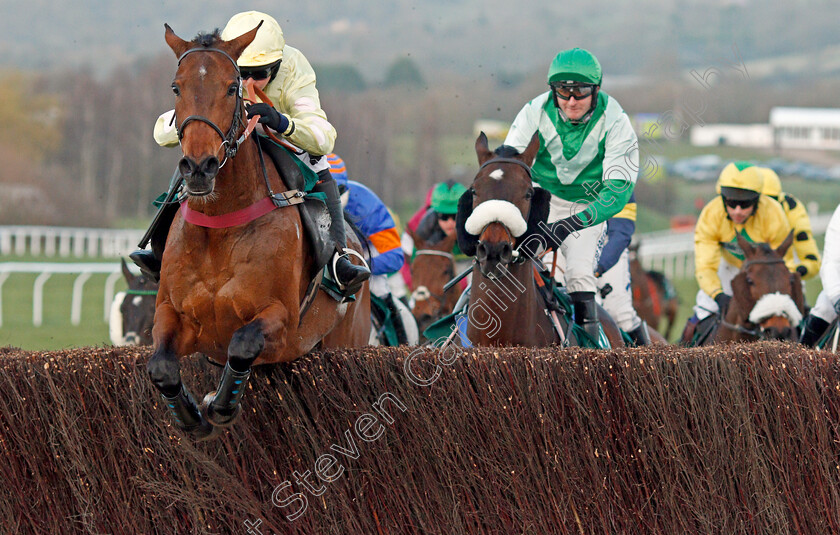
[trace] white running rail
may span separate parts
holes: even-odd
[[[0,256],[30,256],[90,258],[115,258],[127,255],[137,248],[137,244],[144,234],[144,230],[128,229],[107,229],[37,226],[0,226]]]
[[[110,309],[114,296],[114,289],[117,282],[122,276],[121,266],[118,262],[106,263],[37,263],[7,262],[0,264],[0,327],[3,323],[3,308],[2,295],[3,285],[12,273],[38,273],[33,286],[33,325],[37,327],[41,326],[43,322],[43,298],[44,286],[49,278],[54,274],[77,274],[73,284],[70,319],[72,325],[79,325],[81,321],[82,301],[84,285],[93,274],[108,274],[104,288],[103,311],[103,321],[108,322]],[[131,266],[132,271],[139,273],[139,270]]]

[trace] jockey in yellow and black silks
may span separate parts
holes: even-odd
[[[684,342],[688,330],[693,335],[693,327],[701,320],[713,314],[724,314],[732,297],[731,283],[743,263],[743,253],[737,243],[736,232],[751,243],[767,243],[774,248],[778,248],[790,232],[791,227],[780,204],[772,198],[761,194],[763,187],[763,176],[758,168],[747,162],[735,162],[727,165],[721,172],[718,183],[719,195],[707,204],[701,212],[695,230],[695,276],[700,289],[697,294],[694,316],[690,318],[683,336]],[[793,257],[793,252],[790,248],[785,255],[785,262],[789,270],[794,271],[796,267]]]

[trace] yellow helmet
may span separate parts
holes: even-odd
[[[769,168],[759,168],[763,175],[763,185],[762,194],[776,198],[780,196],[782,192],[782,188],[780,179],[776,172]]]
[[[235,14],[220,33],[223,40],[231,40],[253,29],[263,20],[263,23],[252,42],[242,53],[236,62],[241,67],[256,67],[270,65],[282,59],[285,41],[281,27],[273,17],[257,11],[249,11]]]
[[[727,199],[740,200],[756,200],[762,192],[764,180],[763,176],[758,167],[748,162],[733,162],[724,167],[719,177],[716,188],[717,192]]]

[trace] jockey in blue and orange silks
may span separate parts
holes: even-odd
[[[365,236],[371,248],[370,268],[372,276],[370,280],[370,289],[376,296],[383,297],[390,292],[386,277],[399,271],[405,261],[401,246],[400,237],[394,220],[383,201],[371,189],[356,181],[349,180],[345,162],[337,155],[332,153],[327,155],[331,175],[338,185],[344,210],[351,216],[351,220]]]

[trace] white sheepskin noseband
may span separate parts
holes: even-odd
[[[498,222],[506,226],[510,231],[514,237],[520,237],[527,231],[527,224],[520,211],[514,204],[508,201],[495,199],[485,201],[479,204],[465,223],[465,230],[472,235],[479,235],[487,225],[494,222]]]
[[[802,316],[791,296],[777,292],[762,296],[757,302],[750,313],[749,317],[749,321],[755,324],[759,324],[764,320],[773,316],[786,316],[794,327],[802,321]]]

